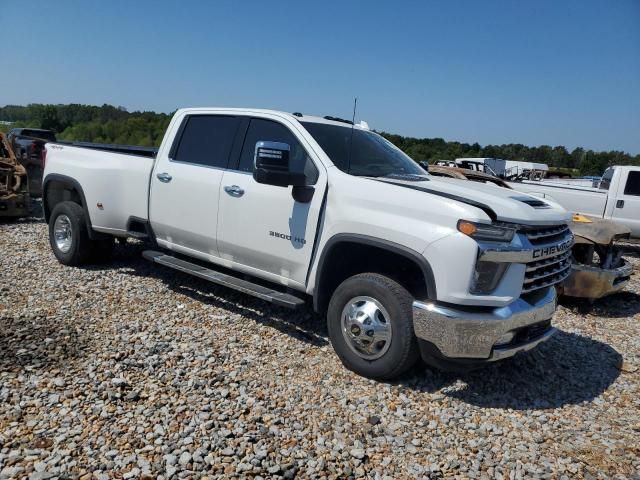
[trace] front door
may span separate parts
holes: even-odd
[[[210,259],[218,256],[216,238],[219,192],[223,173],[228,163],[235,135],[240,122],[239,117],[218,115],[203,115],[191,114],[184,118],[177,133],[175,142],[170,151],[165,150],[157,160],[151,179],[150,208],[150,221],[158,243],[162,247]]]
[[[220,194],[220,203],[218,231],[218,244],[220,255],[228,266],[287,284],[304,286],[311,258],[320,211],[326,186],[326,174],[319,161],[312,159],[308,152],[288,126],[272,120],[253,117],[248,127],[238,163],[224,172]],[[280,187],[256,183],[252,176],[255,146],[258,141],[271,141],[287,143],[290,147],[290,164],[293,171],[305,172],[307,182],[306,190],[310,197],[307,201],[296,201],[293,196],[293,187]]]
[[[621,176],[619,185],[616,189],[616,196],[613,210],[612,219],[617,220],[631,228],[633,237],[640,237],[640,171],[633,171],[629,170],[623,172]]]

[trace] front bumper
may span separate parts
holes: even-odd
[[[415,335],[421,340],[436,348],[439,357],[452,360],[486,362],[495,361],[510,357],[519,352],[529,350],[550,338],[557,331],[549,324],[556,307],[556,297],[555,288],[549,288],[534,296],[530,296],[527,300],[520,298],[507,306],[488,309],[468,308],[415,301],[413,305],[413,318]],[[512,341],[496,345],[503,336],[511,332],[515,334]]]
[[[632,265],[626,260],[622,259],[622,266],[612,269],[604,269],[599,267],[580,264],[576,263],[572,264],[572,270],[570,276],[562,283],[562,294],[567,296],[583,298],[598,299],[617,292],[623,289],[628,282],[633,271]]]

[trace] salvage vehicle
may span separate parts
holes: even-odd
[[[565,185],[548,182],[532,181],[510,182],[511,186],[516,190],[556,202],[568,210],[591,216],[613,220],[627,226],[631,231],[631,238],[636,240],[640,239],[640,166],[614,166],[608,168],[604,173],[597,187]]]
[[[622,290],[629,282],[633,269],[632,265],[622,257],[622,250],[617,242],[628,240],[631,232],[629,228],[617,222],[578,214],[574,214],[569,226],[576,240],[571,253],[572,272],[558,287],[559,292],[565,296],[584,298],[595,300]],[[491,184],[511,190],[510,184],[495,176],[475,170],[442,166],[430,166],[429,171],[433,175],[462,179]]]
[[[31,195],[35,197],[40,197],[42,190],[43,166],[42,161],[44,146],[47,142],[56,142],[55,132],[50,130],[31,128],[13,128],[8,134],[8,139],[16,156],[25,168],[27,172],[29,180],[29,190]]]
[[[491,184],[506,188],[511,188],[504,180],[494,175],[480,171],[460,167],[446,166],[440,165],[432,165],[429,167],[429,171],[432,175],[451,178],[455,178],[463,180],[469,180],[478,182]]]
[[[511,357],[549,339],[556,332],[551,322],[557,304],[555,287],[570,274],[569,252],[574,239],[567,225],[570,215],[555,203],[487,185],[431,176],[394,145],[365,126],[334,117],[319,117],[256,109],[191,108],[176,111],[158,151],[118,152],[113,144],[106,149],[47,143],[43,203],[52,251],[60,263],[72,266],[108,258],[114,237],[146,238],[151,246],[142,255],[150,261],[257,297],[283,307],[298,308],[310,299],[316,312],[326,314],[330,340],[341,361],[349,369],[369,378],[392,379],[410,369],[421,356],[428,365],[446,369],[470,368]]]
[[[575,243],[572,249],[572,274],[558,287],[561,294],[572,297],[587,298],[593,300],[618,292],[626,286],[630,279],[633,272],[633,267],[623,256],[623,251],[618,242],[629,240],[631,231],[628,227],[619,223],[604,219],[575,214],[569,225],[575,238]]]
[[[0,218],[10,217],[15,218],[28,216],[30,213],[30,197],[28,189],[28,178],[26,170],[17,160],[9,143],[3,133],[0,132]]]

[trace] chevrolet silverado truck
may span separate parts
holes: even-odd
[[[55,142],[56,138],[55,134],[52,130],[29,128],[14,128],[8,134],[8,139],[16,156],[27,172],[29,180],[29,189],[31,196],[40,197],[42,190],[43,168],[43,159],[44,147],[47,142]]]
[[[591,216],[612,220],[627,226],[631,231],[631,238],[635,240],[640,239],[640,166],[614,166],[607,169],[596,187],[567,185],[545,181],[532,181],[510,182],[511,187],[516,190],[556,202],[568,210]]]
[[[555,203],[493,186],[433,177],[397,148],[365,126],[333,117],[317,117],[266,110],[196,108],[177,110],[158,150],[119,151],[114,147],[47,144],[43,200],[52,251],[61,263],[72,266],[108,258],[116,236],[146,239],[150,246],[142,255],[152,262],[255,296],[279,306],[297,308],[310,301],[316,311],[326,315],[330,341],[343,364],[355,373],[375,379],[391,379],[405,372],[421,358],[429,365],[445,369],[465,369],[511,357],[549,339],[556,332],[551,322],[556,306],[555,286],[569,274],[573,237],[567,226],[569,214]]]

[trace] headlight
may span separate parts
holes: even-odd
[[[511,228],[481,223],[477,223],[464,220],[459,220],[457,226],[458,230],[476,240],[484,241],[503,242],[510,242],[515,234],[515,229]]]

